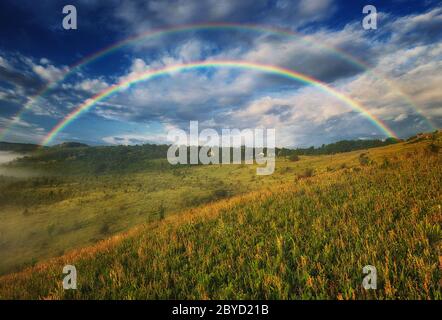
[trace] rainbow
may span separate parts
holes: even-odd
[[[70,113],[51,130],[40,144],[45,145],[50,144],[59,133],[82,114],[92,108],[95,104],[120,91],[127,88],[136,83],[153,79],[170,73],[207,68],[214,68],[221,67],[236,68],[254,70],[277,75],[298,81],[315,87],[333,96],[342,101],[368,119],[378,128],[389,137],[398,138],[396,134],[390,129],[378,118],[363,107],[356,101],[341,93],[324,83],[306,75],[287,69],[275,66],[241,61],[218,60],[214,61],[203,61],[184,64],[177,64],[135,75],[119,83],[115,84],[92,97],[81,104]]]
[[[10,128],[21,119],[26,110],[31,109],[33,105],[40,98],[82,67],[92,63],[98,59],[114,52],[124,47],[145,39],[170,35],[193,31],[213,30],[218,31],[224,30],[245,31],[251,31],[267,33],[284,36],[295,37],[299,40],[307,44],[314,45],[333,53],[344,59],[351,64],[360,68],[366,71],[375,77],[384,81],[402,97],[406,103],[424,119],[432,130],[435,127],[418,108],[409,96],[402,92],[402,90],[385,77],[374,73],[367,64],[361,61],[341,50],[318,41],[309,36],[300,34],[290,30],[266,26],[251,24],[227,23],[207,23],[203,24],[193,24],[153,30],[130,37],[113,44],[85,57],[69,67],[69,70],[59,79],[50,83],[30,99],[30,100],[14,117],[15,120],[11,122],[10,126],[0,131],[0,139],[4,137]]]

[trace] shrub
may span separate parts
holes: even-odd
[[[364,153],[363,153],[359,155],[359,163],[364,166],[368,165],[369,163],[370,165],[370,160],[368,156]]]
[[[163,204],[164,203],[161,203],[159,208],[158,211],[159,219],[162,220],[165,218],[165,208]]]
[[[438,153],[440,148],[439,146],[433,143],[432,143],[428,146],[428,150],[432,153]]]
[[[220,199],[225,198],[229,196],[229,190],[228,190],[225,188],[221,187],[221,188],[216,189],[213,193],[215,197],[215,198]]]
[[[296,154],[291,154],[289,157],[289,159],[290,161],[295,162],[300,160],[299,156]]]
[[[304,178],[308,178],[314,176],[314,169],[312,168],[307,168],[300,174],[298,174],[298,178],[300,179]]]
[[[381,168],[385,168],[383,169],[390,167],[391,164],[388,158],[386,156],[385,158],[384,156],[383,161],[381,165]]]
[[[109,233],[110,229],[109,223],[108,222],[104,222],[100,228],[100,234],[105,235],[107,235]]]

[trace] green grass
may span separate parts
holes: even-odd
[[[1,225],[2,243],[22,244],[8,260],[12,266],[19,256],[42,258],[57,255],[56,251],[85,245],[103,238],[108,238],[93,246],[71,251],[64,255],[19,272],[0,277],[0,298],[153,299],[159,298],[246,299],[395,299],[441,299],[439,258],[441,254],[441,156],[430,144],[440,145],[440,135],[413,143],[402,143],[385,147],[330,156],[301,157],[300,161],[279,160],[275,174],[265,177],[255,176],[254,168],[246,166],[205,166],[187,167],[181,172],[149,172],[120,176],[104,176],[77,184],[70,179],[63,183],[63,188],[84,191],[77,196],[70,196],[63,200],[46,203],[44,194],[36,203],[33,213],[24,215],[10,203]],[[61,288],[62,266],[73,263],[78,269],[79,290],[65,291]],[[362,288],[362,267],[369,264],[376,266],[378,273],[378,290],[367,291]],[[165,219],[155,218],[155,211],[164,205],[167,213]],[[238,196],[216,202],[217,194]],[[111,235],[136,225],[128,234]],[[41,243],[45,238],[48,245],[31,247],[30,243]],[[189,211],[179,212],[195,204],[203,204]],[[50,187],[42,185],[37,188],[42,192]],[[107,199],[103,188],[107,185],[106,192],[112,196]],[[61,226],[66,226],[66,232],[58,232]],[[214,191],[228,189],[228,194]],[[8,247],[1,254],[10,254]],[[34,229],[34,238],[28,239]]]
[[[269,177],[256,176],[256,166],[233,165],[223,166],[188,166],[170,169],[151,169],[130,173],[84,176],[86,175],[56,175],[57,171],[52,170],[33,178],[4,178],[0,180],[0,212],[1,217],[0,230],[0,274],[20,270],[42,259],[62,255],[66,250],[86,246],[140,224],[160,219],[159,209],[163,208],[165,215],[177,214],[184,209],[236,195],[256,190],[267,184],[275,184],[294,179],[297,168],[293,168],[293,173]],[[26,167],[18,167],[13,170],[31,170]],[[287,167],[295,165],[288,162],[281,162]],[[302,161],[295,166],[302,167]]]

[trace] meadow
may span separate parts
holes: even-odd
[[[295,162],[286,157],[279,157],[275,174],[268,176],[257,176],[255,165],[171,166],[164,157],[168,147],[151,145],[128,147],[86,147],[80,144],[65,144],[60,147],[41,149],[31,153],[32,145],[18,145],[19,150],[25,150],[27,156],[0,168],[0,173],[8,174],[0,177],[0,208],[3,216],[0,225],[0,274],[17,271],[34,264],[43,259],[61,255],[71,249],[89,245],[140,224],[162,219],[166,215],[179,214],[182,210],[218,200],[260,189],[264,187],[292,181],[299,175],[314,168],[318,173],[327,170],[327,165],[331,161],[338,166],[345,162],[349,165],[357,164],[360,152],[327,156],[302,156]],[[15,145],[7,145],[9,150]]]
[[[171,169],[159,159],[147,159],[155,164],[144,170],[136,170],[120,174],[111,171],[98,175],[50,175],[46,172],[37,177],[25,178],[5,178],[1,179],[0,269],[5,275],[0,278],[0,298],[63,299],[371,299],[440,299],[442,233],[440,132],[420,136],[398,144],[331,155],[300,156],[296,161],[287,157],[278,157],[275,174],[268,176],[256,176],[256,167],[243,165],[188,166]],[[78,290],[62,290],[62,267],[67,264],[74,264],[78,271]],[[378,290],[362,289],[363,266],[371,264],[378,269]],[[35,167],[44,167],[48,162]]]

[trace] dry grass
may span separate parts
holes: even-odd
[[[126,234],[114,237],[89,248],[74,251],[64,256],[37,265],[22,272],[0,277],[0,298],[27,299],[312,299],[441,299],[440,282],[441,277],[440,260],[442,245],[440,185],[442,181],[441,155],[427,148],[430,142],[424,141],[414,144],[403,144],[369,151],[370,163],[342,169],[343,158],[332,163],[332,169],[319,168],[314,176],[248,194],[217,202],[141,226]],[[73,263],[78,269],[78,290],[62,290],[62,266]],[[369,264],[376,266],[378,273],[378,290],[365,291],[362,287],[362,267]]]

